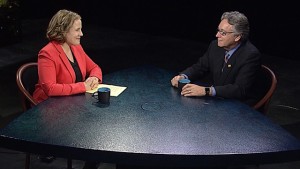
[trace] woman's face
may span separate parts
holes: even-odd
[[[82,30],[82,23],[80,19],[76,20],[75,20],[72,26],[68,32],[67,32],[65,36],[66,40],[66,43],[69,45],[76,45],[80,44],[80,39],[83,35]]]

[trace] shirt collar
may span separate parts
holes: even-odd
[[[228,51],[226,51],[226,55],[227,54],[231,55],[229,56],[230,58],[232,54],[239,48],[241,44],[238,44],[236,47]]]

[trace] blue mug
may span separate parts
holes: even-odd
[[[111,92],[110,88],[106,87],[102,87],[98,88],[98,89],[95,93],[94,92],[92,96],[97,99],[99,103],[104,104],[109,104],[110,102],[110,92]]]
[[[178,82],[178,88],[181,93],[183,87],[184,86],[189,83],[192,82],[188,79],[180,79]]]

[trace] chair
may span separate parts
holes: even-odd
[[[276,76],[272,70],[268,67],[262,64],[261,79],[259,79],[260,83],[262,84],[261,82],[265,82],[263,84],[261,87],[264,92],[263,91],[263,95],[261,98],[253,107],[253,108],[266,115],[268,110],[269,103],[274,92],[276,88],[277,84],[277,80]]]
[[[33,93],[35,89],[35,84],[37,84],[38,80],[38,64],[35,62],[31,62],[29,63],[24,64],[17,70],[16,75],[16,82],[18,87],[20,91],[21,100],[23,111],[29,110],[32,106],[36,106],[38,104],[34,100],[32,96]],[[25,164],[25,169],[29,169],[30,167],[30,153],[26,153]],[[72,160],[68,158],[67,165],[68,169],[72,169]]]
[[[34,100],[32,96],[33,93],[35,88],[35,84],[37,84],[38,80],[38,76],[37,63],[31,62],[33,63],[27,63],[23,65],[17,70],[16,77],[16,81],[19,89],[21,93],[21,99],[23,111],[25,111],[29,109],[33,106],[36,106],[37,104]]]

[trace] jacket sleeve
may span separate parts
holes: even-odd
[[[184,70],[185,71],[183,71],[179,73],[187,75],[189,79],[193,81],[201,78],[206,75],[209,71],[210,67],[209,58],[209,52],[211,47],[211,43],[208,49],[203,56],[199,57],[198,61],[194,64]]]
[[[80,49],[82,53],[81,56],[84,56],[84,65],[81,67],[85,67],[86,77],[83,79],[86,79],[88,77],[97,77],[99,79],[99,83],[102,83],[102,71],[100,67],[86,54],[81,46],[79,46]],[[79,64],[81,64],[80,62]]]

